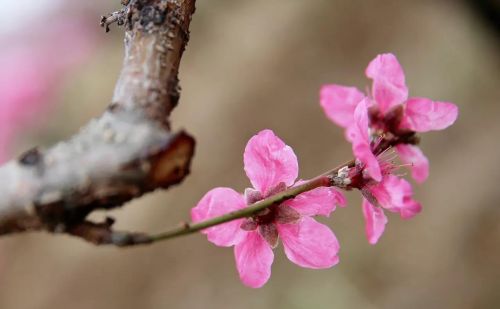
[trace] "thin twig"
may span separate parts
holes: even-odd
[[[351,164],[351,160],[345,164],[333,169],[326,173],[304,182],[299,185],[291,187],[286,190],[259,201],[240,210],[232,212],[197,223],[185,223],[180,226],[159,234],[150,237],[153,242],[166,240],[180,236],[191,234],[200,231],[204,229],[244,217],[249,217],[269,207],[283,202],[289,199],[294,198],[300,194],[321,187],[325,187],[338,186],[337,178],[337,174],[340,169]]]
[[[304,182],[299,185],[291,187],[284,191],[268,197],[240,210],[232,212],[197,223],[186,223],[165,232],[150,236],[150,240],[154,242],[166,240],[177,237],[190,234],[227,222],[238,219],[252,216],[267,208],[280,203],[286,200],[294,198],[300,194],[321,187],[330,187],[335,186],[346,190],[346,186],[343,182],[343,178],[339,175],[339,171],[344,168],[351,168],[355,166],[356,160],[350,160],[310,180]],[[379,154],[399,144],[409,144],[419,142],[413,131],[405,135],[387,138],[382,139],[375,151]]]

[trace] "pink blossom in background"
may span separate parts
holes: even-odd
[[[18,0],[2,2],[2,8],[0,12],[0,163],[6,161],[9,157],[16,141],[25,130],[41,124],[45,117],[49,112],[56,93],[61,86],[61,82],[71,70],[88,58],[95,48],[97,27],[93,28],[89,21],[81,18],[81,11],[75,7],[75,3],[69,1],[53,0]],[[3,257],[7,253],[0,247],[0,273],[3,272]],[[59,15],[54,15],[56,10],[63,9],[68,6],[72,8]]]
[[[286,256],[294,263],[302,267],[317,269],[331,267],[338,263],[339,244],[333,232],[326,226],[314,220],[312,216],[318,215],[327,216],[335,209],[336,205],[345,205],[345,199],[341,193],[333,188],[322,187],[299,195],[295,198],[271,207],[248,219],[240,219],[205,229],[203,233],[207,235],[208,240],[218,246],[234,246],[235,259],[240,278],[245,285],[256,288],[264,285],[270,277],[274,255],[272,249],[276,247],[280,238],[283,244]],[[244,153],[244,169],[254,188],[246,190],[244,196],[230,188],[216,188],[209,191],[191,211],[193,222],[199,222],[240,209],[294,185],[298,175],[298,165],[297,158],[291,147],[287,145],[270,130],[263,130],[249,140]]]
[[[377,143],[375,139],[383,134],[389,134],[396,137],[412,132],[424,132],[445,129],[454,123],[458,115],[458,107],[452,103],[436,101],[424,98],[408,98],[408,89],[406,85],[404,72],[396,57],[392,54],[381,54],[371,61],[366,70],[366,76],[373,80],[371,92],[367,97],[355,87],[349,87],[332,84],[322,86],[320,93],[320,103],[327,117],[336,124],[346,129],[348,138],[353,144],[353,150],[356,157],[361,159],[367,165],[370,176],[380,181],[380,169],[375,166],[373,158],[366,154],[365,147],[355,147],[354,143],[359,142],[359,138],[353,139],[348,137],[352,127],[358,125],[362,116],[355,117],[355,111],[360,102],[365,102],[367,108],[368,126],[370,130],[370,145]],[[418,182],[427,180],[429,167],[428,160],[417,146],[408,144],[399,144],[396,149],[401,159],[406,163],[411,164],[413,178]]]
[[[95,46],[95,36],[86,23],[76,16],[67,16],[49,19],[49,16],[35,20],[30,21],[31,28],[13,28],[11,32],[0,36],[0,93],[0,162],[5,161],[8,157],[12,144],[22,131],[29,127],[40,123],[43,115],[48,113],[51,104],[55,98],[55,94],[60,87],[66,74],[88,57]]]

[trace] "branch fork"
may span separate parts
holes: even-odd
[[[112,230],[113,219],[109,219],[102,223],[94,223],[87,220],[87,216],[95,210],[116,208],[133,199],[160,188],[167,188],[180,182],[188,174],[195,143],[194,139],[184,131],[171,132],[169,117],[179,100],[178,71],[181,57],[189,38],[189,27],[195,0],[134,0],[122,2],[124,8],[101,19],[101,24],[108,30],[112,23],[125,27],[125,57],[122,70],[117,82],[111,104],[101,117],[92,120],[73,137],[47,149],[35,148],[0,167],[0,234],[38,230],[75,235],[97,244],[112,244],[120,246],[150,242],[149,236],[137,233],[119,232]]]

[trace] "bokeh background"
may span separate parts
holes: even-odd
[[[298,153],[301,178],[312,177],[350,158],[350,146],[344,141],[342,131],[327,120],[318,105],[318,88],[325,83],[353,84],[363,89],[370,84],[362,72],[376,53],[395,52],[404,68],[411,94],[454,102],[461,108],[458,122],[447,131],[425,134],[421,146],[431,160],[431,177],[425,184],[416,186],[416,198],[424,204],[424,212],[407,222],[392,214],[380,243],[373,247],[366,242],[359,195],[348,193],[349,206],[320,221],[330,225],[341,242],[340,263],[330,270],[305,270],[290,263],[278,246],[271,280],[262,289],[245,288],[238,279],[231,249],[215,247],[199,234],[149,246],[127,249],[95,247],[75,238],[36,233],[0,238],[0,308],[393,308],[500,308],[500,164],[500,142],[500,52],[498,20],[463,1],[274,0],[234,1],[199,1],[191,29],[191,40],[182,61],[180,76],[183,90],[180,104],[173,114],[173,126],[191,131],[198,141],[192,172],[182,185],[165,192],[151,194],[110,213],[117,218],[118,229],[158,232],[189,218],[189,211],[209,188],[226,185],[241,191],[249,185],[242,168],[242,153],[247,139],[263,128],[273,129]],[[8,159],[34,144],[47,146],[68,137],[91,118],[99,115],[109,103],[122,60],[122,30],[114,28],[108,35],[98,26],[99,16],[118,8],[119,1],[0,0],[0,61],[17,65],[0,67],[0,130],[1,160]],[[39,80],[16,76],[17,68],[29,72]],[[32,92],[38,80],[41,90]]]

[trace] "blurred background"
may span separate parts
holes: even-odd
[[[208,189],[227,185],[241,191],[250,185],[242,168],[242,153],[248,138],[263,128],[271,128],[298,153],[301,178],[312,177],[351,158],[350,146],[343,138],[342,130],[325,119],[318,102],[318,88],[325,83],[355,85],[362,89],[370,85],[363,72],[369,61],[382,52],[395,52],[405,70],[410,95],[457,103],[461,111],[457,123],[447,131],[425,134],[421,146],[431,161],[431,176],[427,182],[416,187],[415,197],[425,206],[423,212],[408,222],[391,213],[385,233],[376,247],[366,243],[359,196],[349,192],[349,206],[320,221],[330,225],[341,242],[340,263],[330,270],[307,270],[291,264],[278,246],[271,279],[262,289],[253,290],[241,285],[235,267],[232,249],[215,247],[199,234],[149,246],[127,249],[96,247],[75,238],[36,233],[0,238],[0,308],[399,308],[500,308],[500,166],[496,161],[500,156],[498,137],[500,130],[500,53],[498,17],[493,10],[498,1],[378,1],[356,0],[264,1],[199,1],[191,28],[191,40],[182,61],[180,76],[183,89],[180,104],[171,117],[175,128],[186,128],[198,141],[192,172],[182,185],[165,192],[151,194],[110,213],[117,218],[117,228],[156,233],[189,218],[189,211]],[[99,16],[119,8],[119,1],[0,0],[0,160],[6,160],[35,144],[47,146],[70,136],[91,118],[99,115],[109,103],[121,65],[123,31],[114,27],[108,35],[98,26]]]

